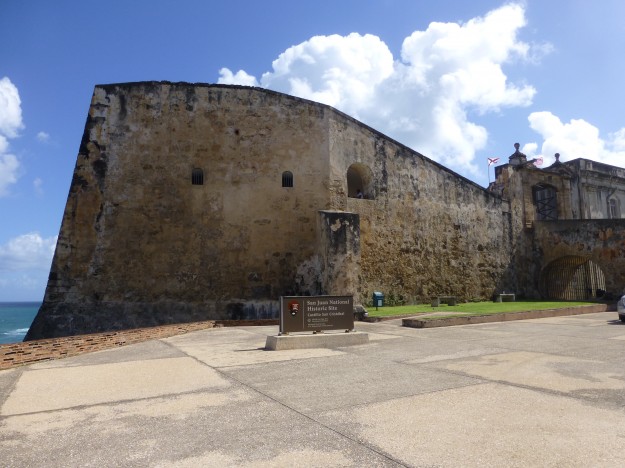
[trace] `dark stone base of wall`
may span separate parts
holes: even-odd
[[[195,304],[163,301],[151,303],[127,302],[69,303],[56,303],[44,302],[23,341],[79,335],[90,333],[98,333],[167,325],[206,321],[236,321],[277,320],[279,316],[279,302],[266,300],[253,302],[235,302],[220,304]]]

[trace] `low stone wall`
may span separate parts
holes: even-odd
[[[506,313],[478,316],[459,316],[435,318],[427,320],[423,319],[402,319],[402,325],[406,327],[417,328],[427,328],[451,326],[486,323],[522,320],[566,316],[604,312],[614,309],[608,305],[602,304],[587,306],[579,306],[567,308],[538,310]]]
[[[0,344],[0,370],[36,362],[56,359],[133,344],[153,339],[159,339],[199,330],[222,326],[214,321],[204,321],[171,325],[124,330],[118,331],[30,341],[5,344]]]

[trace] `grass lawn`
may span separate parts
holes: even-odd
[[[374,306],[367,308],[369,317],[384,317],[426,313],[431,314],[442,313],[438,316],[433,316],[423,317],[423,319],[430,319],[444,317],[472,315],[487,315],[534,310],[554,309],[597,304],[592,302],[537,301],[527,301],[505,302],[496,303],[490,302],[478,302],[462,303],[455,306],[442,305],[438,307],[433,307],[429,304],[412,305],[380,308],[376,311]],[[458,314],[449,314],[454,312]]]

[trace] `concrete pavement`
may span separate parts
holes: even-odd
[[[264,351],[266,336],[276,334],[278,326],[211,329],[56,361],[50,361],[0,372],[0,466],[158,466],[169,467],[396,466],[625,467],[625,327],[613,312],[586,315],[430,329],[401,328],[401,320],[373,323],[357,323],[357,330],[369,333],[369,344],[333,349]]]

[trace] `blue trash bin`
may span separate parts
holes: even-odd
[[[373,296],[372,297],[373,301],[373,305],[377,308],[378,307],[383,307],[384,305],[384,294],[380,292],[373,292]]]

